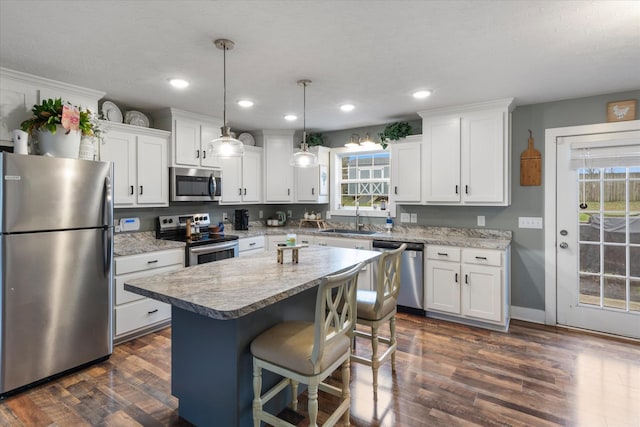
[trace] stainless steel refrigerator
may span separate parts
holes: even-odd
[[[64,372],[108,357],[112,352],[112,296],[113,212],[111,182],[113,170],[111,163],[0,153],[0,276],[1,282],[0,307],[0,395],[7,395],[24,387]]]

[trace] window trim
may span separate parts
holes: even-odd
[[[355,217],[355,210],[349,209],[336,209],[337,203],[336,199],[341,193],[340,185],[341,181],[341,158],[346,155],[355,154],[374,154],[384,152],[388,152],[391,160],[391,153],[383,148],[378,144],[371,147],[363,147],[351,148],[343,147],[331,149],[330,168],[330,182],[331,187],[328,213],[332,216],[338,216]],[[360,209],[358,213],[360,217],[386,218],[391,211],[391,217],[396,218],[396,204],[392,202],[390,196],[386,210],[382,210]],[[389,166],[391,167],[391,161]]]

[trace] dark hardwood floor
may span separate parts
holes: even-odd
[[[455,426],[459,425],[504,426],[640,426],[640,344],[521,322],[513,321],[509,333],[500,333],[399,313],[398,332],[397,374],[392,375],[389,363],[380,369],[378,403],[372,400],[370,367],[352,364],[352,392],[351,423],[355,426]],[[29,390],[0,402],[0,426],[190,426],[177,415],[177,400],[170,395],[170,360],[171,330],[167,329],[117,346],[111,358],[107,361]],[[327,417],[322,408],[331,408],[335,401],[323,396],[320,401],[320,423]],[[298,411],[306,416],[306,396],[302,395]],[[369,349],[364,340],[358,340],[357,351],[363,353]],[[298,424],[305,427],[309,422],[305,419]]]

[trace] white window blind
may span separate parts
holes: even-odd
[[[584,168],[632,167],[633,166],[640,166],[640,132],[629,132],[624,138],[616,139],[611,139],[604,141],[574,142],[570,144],[571,152],[570,166],[573,170]]]

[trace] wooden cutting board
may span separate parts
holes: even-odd
[[[521,171],[520,178],[520,186],[541,186],[541,167],[542,169],[541,153],[534,148],[534,141],[531,130],[529,130],[530,136],[528,140],[528,148],[522,152],[520,159],[520,167]]]

